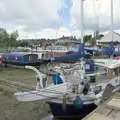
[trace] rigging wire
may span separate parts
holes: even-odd
[[[96,8],[96,4],[95,0],[93,0],[94,4],[94,8],[96,20],[97,23],[96,28],[96,32],[98,29],[98,32],[100,28],[99,25],[99,18],[100,20],[99,16],[101,8],[101,0],[100,0],[100,4],[98,6],[98,0],[96,0],[97,2],[97,6]]]
[[[60,26],[62,25],[64,17],[64,0],[62,0],[62,7],[61,11],[60,16],[61,19],[59,19],[58,24],[57,30],[56,33],[56,39],[57,39]]]

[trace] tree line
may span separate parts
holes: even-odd
[[[0,28],[0,47],[5,47],[7,50],[11,48],[12,47],[23,46],[21,47],[28,46],[29,46],[29,42],[25,40],[24,41],[18,40],[19,35],[17,30],[13,31],[14,32],[8,33],[4,28]],[[85,35],[84,38],[84,43],[90,43],[91,45],[95,45],[96,43],[96,39],[99,39],[104,36],[101,34],[99,35],[98,35],[95,37],[94,37],[91,35]]]
[[[92,35],[85,35],[83,39],[84,41],[84,43],[88,43],[92,45],[95,45],[96,44],[96,40],[97,40],[101,39],[104,35],[103,34],[99,34],[99,35],[93,37]]]

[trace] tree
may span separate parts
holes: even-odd
[[[7,36],[9,36],[6,30],[2,28],[0,28],[0,46],[4,46],[5,48],[6,44],[6,40],[7,41],[9,37]]]
[[[17,44],[17,39],[19,36],[17,29],[16,31],[13,31],[10,35],[9,45],[12,46],[16,46]]]
[[[7,50],[7,51],[12,47],[16,46],[17,44],[17,39],[19,35],[18,36],[18,31],[13,31],[12,33],[8,33],[4,28],[0,28],[0,46],[2,46],[6,48]]]
[[[85,44],[86,43],[88,42],[89,43],[92,38],[92,35],[85,35],[83,39]]]
[[[18,41],[18,46],[25,47],[29,45],[28,43],[29,42],[24,40],[22,41]]]

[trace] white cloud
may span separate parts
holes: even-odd
[[[5,28],[10,31],[17,29],[19,31],[20,37],[21,38],[48,38],[46,39],[57,38],[63,36],[76,36],[78,39],[81,35],[80,28],[80,0],[72,0],[72,5],[70,11],[69,10],[71,17],[71,26],[75,26],[73,31],[71,31],[67,28],[63,27],[60,26],[60,27],[57,34],[58,21],[59,22],[60,21],[60,17],[59,13],[62,8],[63,1],[64,3],[65,1],[64,8],[67,9],[70,7],[65,0],[0,0],[0,26]],[[84,18],[85,26],[85,34],[90,34],[97,28],[97,24],[96,15],[98,15],[97,19],[99,19],[99,27],[100,27],[102,31],[111,29],[110,28],[110,0],[84,0],[84,8],[85,20]],[[119,31],[120,25],[120,17],[119,10],[120,0],[114,0],[114,28]]]
[[[57,25],[59,18],[58,11],[61,9],[62,5],[62,1],[64,0],[1,0],[0,3],[0,21],[4,23],[4,24],[8,24],[12,26],[15,26],[16,28],[20,28],[20,26],[23,31],[38,31],[42,29],[52,27],[50,28],[55,28]]]
[[[91,30],[95,31],[97,28],[99,24],[99,26],[100,30],[102,31],[106,30],[110,30],[111,24],[111,0],[85,0],[84,3],[84,20],[85,26],[84,24],[85,29],[90,30]],[[72,6],[70,11],[71,17],[71,25],[76,25],[76,29],[80,28],[80,0],[72,0],[73,5]],[[120,29],[120,16],[119,12],[120,0],[113,0],[114,4],[113,3],[114,11],[114,29]],[[98,25],[97,24],[98,22]]]
[[[53,39],[61,37],[64,35],[65,36],[71,36],[71,32],[67,29],[62,27],[58,29],[58,33],[56,29],[47,28],[37,32],[27,32],[19,31],[21,35],[20,38],[20,39],[25,38],[40,38]]]
[[[24,31],[19,31],[20,36],[19,39],[21,39],[25,38],[25,39],[29,38],[36,39],[34,38],[39,38],[54,39],[59,38],[63,36],[63,35],[66,36],[76,36],[76,38],[80,38],[81,36],[81,31],[79,30],[69,31],[67,28],[61,27],[58,29],[58,33],[56,29],[47,28],[37,32],[24,32],[26,31],[22,32]],[[84,34],[93,34],[92,31],[87,30],[87,31],[84,32]]]

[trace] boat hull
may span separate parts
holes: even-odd
[[[23,66],[27,65],[36,66],[40,66],[38,65],[49,63],[49,60],[38,60],[31,62],[33,61],[29,62],[17,61],[12,61],[8,60],[4,61],[3,59],[3,63],[7,65],[12,65]]]
[[[57,103],[49,102],[49,105],[51,110],[54,117],[61,118],[77,118],[81,119],[94,110],[97,106],[96,105],[92,103],[88,104],[84,104],[81,108],[76,108],[74,104],[68,104],[66,105],[66,109],[64,110],[61,103]]]

